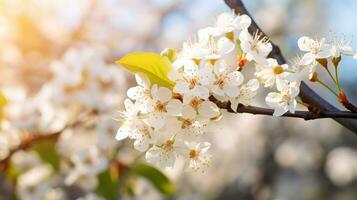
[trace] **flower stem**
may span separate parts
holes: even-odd
[[[339,91],[341,91],[342,90],[339,82],[338,68],[336,67],[333,68],[335,69],[334,72],[335,70],[336,84],[337,86]]]
[[[327,89],[337,97],[338,97],[338,94],[326,84],[320,80],[317,80],[317,82],[321,84],[321,85]]]
[[[337,87],[338,85],[338,84],[336,80],[333,76],[331,72],[328,68],[325,68],[329,75],[329,76],[336,85]],[[335,67],[335,69],[336,69],[336,68]]]

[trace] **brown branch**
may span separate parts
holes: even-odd
[[[310,120],[328,118],[342,118],[357,119],[357,113],[353,113],[348,111],[320,111],[316,112],[304,111],[297,111],[294,113],[288,112],[283,115],[282,117],[298,118],[301,118],[305,120]],[[257,107],[255,106],[245,106],[241,104],[238,105],[237,111],[232,110],[230,102],[221,102],[217,100],[213,97],[210,97],[210,100],[216,104],[219,108],[224,109],[231,113],[247,113],[255,115],[267,115],[272,116],[274,112],[274,110],[273,109]]]
[[[63,131],[63,130],[53,133],[49,134],[42,135],[44,134],[37,134],[33,133],[33,136],[27,138],[22,141],[21,141],[20,145],[19,145],[13,149],[11,149],[9,153],[4,159],[0,160],[0,169],[1,171],[5,171],[9,166],[10,161],[13,155],[19,151],[22,150],[26,150],[32,146],[33,144],[41,142],[41,141],[56,140]]]
[[[66,130],[70,128],[74,128],[80,125],[84,124],[89,120],[85,120],[91,115],[96,115],[96,111],[88,111],[79,116],[74,122],[70,123],[66,126],[60,130],[52,133],[39,133],[41,132],[30,133],[26,136],[28,137],[23,138],[20,144],[14,148],[10,150],[9,154],[4,158],[0,161],[0,171],[5,171],[9,166],[12,156],[19,151],[28,149],[35,144],[40,142],[42,141],[57,140],[62,133]]]
[[[324,112],[328,111],[331,112],[341,112],[341,111],[321,97],[302,81],[300,88],[300,92],[299,97],[305,102],[315,107]],[[228,6],[234,10],[238,14],[246,14],[251,16],[245,7],[241,0],[224,0]],[[348,119],[333,117],[333,119],[356,134],[357,134],[357,120],[353,119]],[[271,42],[273,47],[272,51],[269,55],[269,57],[274,58],[280,63],[287,63],[281,52],[278,46]],[[257,31],[262,32],[265,36],[264,32],[263,32],[252,18],[252,24],[249,28],[249,32],[253,33]]]

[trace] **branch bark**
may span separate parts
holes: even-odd
[[[300,118],[306,120],[310,120],[328,118],[342,118],[357,119],[357,113],[353,113],[348,111],[322,111],[314,113],[315,112],[305,111],[296,111],[295,113],[287,112],[281,117]],[[257,115],[267,115],[272,116],[274,112],[274,110],[273,109],[257,107],[255,106],[245,106],[241,104],[240,103],[236,111],[232,110],[230,106],[230,102],[222,102],[214,101],[217,106],[221,108],[226,110],[231,113],[245,113]]]
[[[302,82],[300,88],[300,93],[299,95],[303,101],[317,108],[323,112],[341,112],[340,110],[331,104],[321,97],[309,87],[306,83]],[[246,9],[242,1],[240,0],[224,0],[227,5],[234,10],[236,14],[246,14],[251,17],[250,13]],[[335,116],[332,118],[346,128],[357,134],[357,119],[351,119],[339,118]],[[272,52],[269,55],[269,57],[274,58],[281,64],[286,62],[286,61],[280,50],[278,46],[271,41],[273,48]],[[258,31],[265,35],[265,34],[260,28],[257,24],[252,17],[252,25],[248,28],[251,33]]]

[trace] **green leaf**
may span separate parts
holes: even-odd
[[[145,178],[152,183],[155,188],[163,194],[166,195],[174,194],[175,190],[174,186],[171,182],[168,177],[165,176],[162,172],[155,168],[149,165],[145,164],[138,164],[134,166],[132,170],[133,170],[134,174]]]
[[[138,53],[132,53],[125,56],[115,63],[122,66],[131,72],[136,74],[140,73],[144,74],[148,77],[152,84],[156,84],[170,88],[173,88],[174,83],[168,79],[168,74],[172,69],[171,62],[167,57],[159,55],[160,54],[140,52]]]
[[[33,150],[37,152],[42,160],[52,165],[52,166],[56,171],[59,170],[60,162],[60,158],[57,152],[55,147],[56,145],[56,141],[51,140],[48,140],[44,141],[40,141],[34,144],[31,148]]]
[[[98,186],[96,190],[96,193],[104,197],[105,199],[109,200],[113,200],[117,198],[118,188],[118,180],[112,176],[111,175],[110,168],[99,175],[99,182]]]
[[[168,58],[171,63],[173,63],[177,58],[177,53],[176,49],[168,48],[167,48],[161,52],[160,55],[161,55]]]

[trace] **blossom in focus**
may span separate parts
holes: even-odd
[[[297,97],[299,93],[299,87],[300,87],[299,83],[295,82],[290,82],[283,80],[278,82],[277,87],[279,93],[275,92],[272,92],[268,94],[265,100],[268,106],[269,106],[274,109],[274,111],[273,115],[276,116],[280,116],[289,111],[292,113],[295,113],[295,109],[297,104],[295,97]]]

